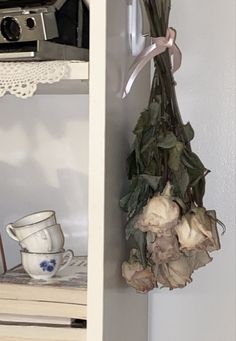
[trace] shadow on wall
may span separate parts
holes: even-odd
[[[0,127],[6,131],[13,129],[14,126],[21,126],[30,141],[33,149],[35,142],[35,136],[38,125],[43,125],[48,130],[49,134],[55,138],[61,138],[65,133],[65,129],[68,122],[79,120],[81,122],[88,121],[88,96],[84,95],[56,96],[58,95],[44,96],[40,95],[27,99],[19,99],[9,95],[4,96],[6,97],[0,98],[1,104]]]
[[[87,254],[88,177],[88,101],[86,96],[82,96],[78,100],[78,96],[37,96],[26,101],[8,96],[1,99],[0,132],[0,230],[2,234],[8,267],[16,264],[19,260],[18,244],[7,236],[5,229],[6,225],[27,214],[37,211],[51,209],[56,211],[58,221],[62,226],[65,236],[65,247],[73,249],[76,254]]]

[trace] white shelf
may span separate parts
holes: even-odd
[[[88,80],[89,78],[89,62],[77,61],[71,61],[69,64],[69,72],[66,78],[64,79],[71,80]]]
[[[89,62],[77,61],[71,61],[69,64],[69,69],[67,74],[64,79],[57,83],[49,84],[39,84],[36,94],[40,95],[41,94],[56,94],[54,95],[61,94],[88,94],[89,90]]]

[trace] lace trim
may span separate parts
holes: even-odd
[[[69,70],[69,61],[47,61],[45,62],[0,62],[0,97],[4,96],[8,92],[16,97],[25,98],[31,97],[36,91],[39,83],[51,83],[58,82],[68,74]]]

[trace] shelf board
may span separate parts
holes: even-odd
[[[69,64],[69,71],[67,77],[64,79],[73,80],[88,80],[89,78],[89,62],[77,61],[71,61]]]
[[[56,94],[54,95],[61,94],[88,94],[89,90],[89,62],[77,61],[71,61],[69,64],[69,68],[66,76],[60,81],[56,83],[50,84],[39,84],[37,90],[36,94],[41,95],[39,94],[45,95]]]

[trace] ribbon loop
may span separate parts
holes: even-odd
[[[139,73],[148,62],[155,57],[163,53],[168,47],[170,55],[174,57],[173,58],[172,73],[176,72],[180,68],[182,60],[182,55],[180,50],[175,42],[176,38],[176,31],[172,28],[168,28],[165,37],[152,37],[152,44],[144,49],[136,58],[133,63],[129,69],[127,78],[122,93],[122,98],[125,98],[129,92],[132,86],[134,81]]]

